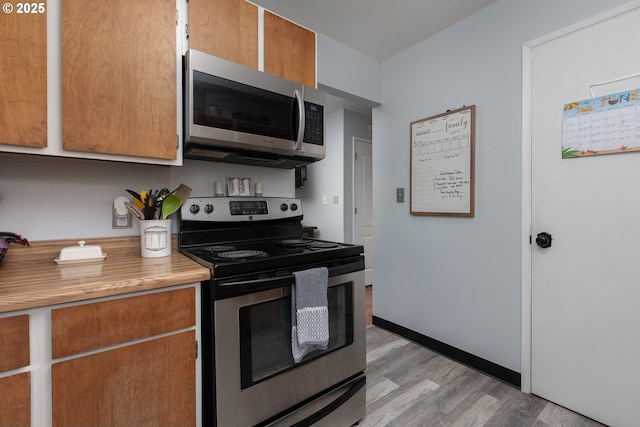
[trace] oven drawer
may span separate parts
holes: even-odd
[[[328,391],[300,408],[272,422],[263,425],[267,427],[305,427],[309,426],[322,427],[351,426],[364,418],[366,410],[366,377],[362,375],[340,386]]]

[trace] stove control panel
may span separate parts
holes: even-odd
[[[291,198],[268,197],[264,198],[248,197],[206,197],[202,198],[190,198],[181,206],[181,219],[191,221],[228,222],[255,221],[262,221],[287,218],[303,217],[303,213],[300,200]]]

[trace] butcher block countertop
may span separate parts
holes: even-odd
[[[63,247],[79,245],[77,240],[63,240],[32,242],[30,248],[15,244],[11,244],[0,269],[0,313],[109,296],[199,282],[210,277],[210,270],[178,252],[175,235],[173,239],[171,256],[156,258],[141,258],[140,253],[140,238],[133,237],[85,239],[86,245],[100,245],[103,253],[108,254],[104,260],[87,263],[79,263],[58,265],[55,261]]]

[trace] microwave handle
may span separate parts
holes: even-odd
[[[305,126],[305,119],[304,100],[302,94],[300,90],[294,90],[294,96],[297,101],[298,107],[298,122],[299,124],[297,136],[294,147],[295,150],[300,151],[302,148]]]

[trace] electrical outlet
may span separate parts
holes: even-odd
[[[404,203],[405,193],[405,189],[403,188],[397,188],[396,191],[396,203]]]
[[[113,203],[112,214],[112,229],[128,229],[132,228],[132,215],[127,209],[124,203],[128,201],[127,197],[120,196],[115,199]]]
[[[339,195],[334,195],[333,194],[332,199],[333,204],[339,204]]]

